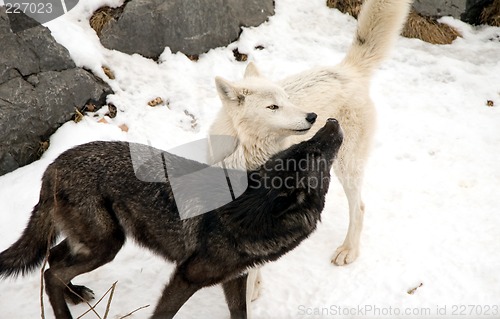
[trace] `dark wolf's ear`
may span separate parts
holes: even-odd
[[[260,77],[261,75],[261,74],[256,65],[252,62],[250,62],[247,66],[244,74],[244,78],[251,77]]]

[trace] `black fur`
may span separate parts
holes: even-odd
[[[138,243],[169,260],[177,263],[177,267],[155,310],[153,318],[172,318],[181,306],[200,288],[222,283],[232,318],[246,318],[246,272],[248,268],[274,260],[294,248],[314,231],[320,218],[329,184],[331,166],[343,139],[338,123],[331,119],[314,137],[277,154],[258,170],[246,173],[250,185],[243,194],[228,204],[202,215],[184,220],[180,218],[168,178],[165,183],[145,182],[138,179],[133,169],[129,144],[122,142],[92,142],[66,151],[51,164],[44,173],[39,201],[21,238],[8,249],[0,254],[0,276],[10,276],[31,271],[40,264],[48,247],[53,246],[59,232],[67,238],[50,250],[49,260],[50,268],[45,271],[46,290],[57,319],[72,318],[65,301],[65,297],[78,301],[69,291],[70,287],[88,298],[92,292],[86,287],[72,285],[71,280],[78,275],[93,270],[113,260],[128,236],[134,238]],[[165,165],[182,168],[170,174],[185,174],[186,160],[166,153]],[[281,165],[289,160],[301,161],[307,169],[292,170]],[[143,164],[141,176],[163,174],[156,170],[148,170],[150,166]],[[207,168],[201,164],[190,161],[190,168]],[[289,181],[278,187],[265,181]],[[215,185],[209,189],[215,193],[224,185]]]

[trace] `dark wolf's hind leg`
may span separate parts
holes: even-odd
[[[61,246],[56,251],[56,257],[52,257],[52,263],[50,268],[46,270],[44,275],[46,286],[46,291],[57,319],[71,319],[72,317],[65,300],[65,293],[72,279],[79,275],[93,270],[113,260],[125,241],[125,237],[121,229],[116,228],[111,230],[108,234],[103,233],[99,233],[99,238],[94,238],[90,237],[86,240],[79,243],[78,251],[72,251],[70,246],[67,242]],[[97,233],[93,232],[89,236]]]
[[[84,286],[74,285],[70,281],[65,289],[65,296],[67,301],[75,305],[84,302],[88,302],[94,299],[94,294],[92,290]],[[69,246],[68,241],[66,239],[60,243],[56,246],[51,249],[48,260],[49,265],[54,265],[61,262],[65,258],[70,258],[71,250]]]
[[[230,313],[232,319],[247,319],[247,302],[250,302],[247,299],[247,281],[248,273],[241,276],[230,280],[222,284],[224,292]]]

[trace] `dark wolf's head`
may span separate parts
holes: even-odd
[[[276,228],[277,219],[287,218],[286,216],[299,215],[306,218],[309,222],[309,232],[314,229],[324,205],[324,201],[330,182],[330,173],[331,167],[343,140],[343,135],[339,123],[334,119],[328,119],[326,123],[311,139],[292,146],[274,156],[258,169],[249,173],[249,184],[247,192],[224,208],[229,210],[237,206],[233,219],[237,224],[254,232],[265,232],[271,228]]]
[[[331,167],[343,140],[343,135],[339,123],[334,119],[328,119],[326,123],[311,139],[292,146],[285,150],[280,152],[267,161],[259,170],[259,183],[278,191],[288,196],[293,193],[302,198],[304,192],[310,193],[316,191],[320,197],[327,192],[329,183]]]
[[[307,175],[319,170],[325,170],[329,171],[338,152],[343,140],[343,133],[337,120],[330,117],[323,127],[310,139],[292,146],[285,150],[280,152],[267,161],[262,167],[266,169],[275,169],[279,171],[280,163],[290,164],[287,166],[291,171],[294,167],[293,164],[297,164],[295,171],[299,171],[303,175]],[[317,167],[318,162],[326,166]]]

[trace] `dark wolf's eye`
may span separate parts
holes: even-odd
[[[267,106],[267,108],[271,110],[275,110],[279,109],[279,106],[272,104],[274,105]]]

